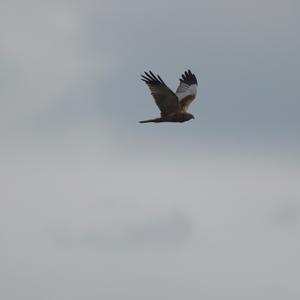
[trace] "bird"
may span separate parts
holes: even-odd
[[[173,122],[182,123],[194,119],[193,115],[187,112],[190,105],[196,97],[198,84],[196,76],[189,70],[186,70],[181,76],[179,85],[175,93],[166,85],[159,75],[155,76],[152,71],[144,72],[144,75],[141,75],[141,80],[145,82],[148,86],[157,106],[160,110],[161,116],[157,118],[140,121],[138,122],[143,123],[148,123]]]

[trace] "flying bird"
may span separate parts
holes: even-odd
[[[147,123],[152,122],[156,123],[163,122],[179,122],[181,123],[195,118],[193,115],[187,112],[188,108],[196,96],[197,90],[197,80],[195,75],[189,70],[184,72],[181,77],[179,85],[175,93],[166,85],[159,75],[155,76],[151,71],[145,73],[145,75],[141,75],[143,81],[147,84],[156,103],[162,115],[158,118],[141,121],[139,123]]]

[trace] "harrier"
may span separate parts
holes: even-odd
[[[152,122],[156,123],[163,122],[179,122],[181,123],[195,118],[193,115],[187,112],[188,108],[196,96],[197,90],[197,80],[195,75],[189,70],[184,72],[181,77],[179,85],[175,93],[166,85],[159,75],[155,76],[150,70],[149,73],[145,72],[145,75],[141,75],[143,80],[148,86],[155,101],[161,112],[161,117],[142,121],[139,123],[147,123]]]

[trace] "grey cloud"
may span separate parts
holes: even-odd
[[[123,251],[127,249],[130,250],[149,249],[149,250],[165,248],[170,249],[170,247],[174,249],[183,245],[190,239],[194,229],[193,223],[187,215],[180,211],[173,211],[167,214],[149,217],[147,221],[122,223],[116,219],[110,226],[106,226],[95,228],[86,229],[80,228],[72,228],[68,226],[60,226],[48,229],[49,237],[56,243],[64,247],[80,248],[85,247],[103,250]]]
[[[288,196],[287,199],[283,199],[283,203],[279,204],[275,210],[274,211],[271,217],[271,221],[273,224],[282,228],[290,229],[293,228],[295,229],[300,223],[300,199],[297,200],[299,201],[291,201]]]
[[[230,1],[205,2],[188,1],[188,18],[184,18],[186,11],[182,12],[182,1],[175,1],[172,6],[159,2],[159,11],[152,2],[128,1],[126,7],[114,1],[75,1],[71,8],[68,1],[38,4],[34,1],[28,1],[17,13],[10,5],[0,13],[7,25],[1,28],[3,47],[1,55],[4,61],[4,73],[0,77],[4,77],[7,88],[3,89],[1,114],[2,130],[10,124],[8,133],[13,134],[12,127],[17,127],[21,136],[37,129],[43,134],[52,133],[57,136],[67,128],[76,128],[89,120],[100,120],[113,129],[116,136],[121,135],[127,138],[148,138],[148,128],[141,134],[136,122],[142,117],[157,113],[147,89],[139,80],[139,74],[149,68],[159,73],[172,88],[176,88],[179,74],[186,68],[192,68],[199,78],[199,91],[197,100],[192,107],[196,120],[185,135],[201,134],[201,140],[212,140],[269,143],[298,143],[299,119],[297,114],[299,93],[297,82],[299,71],[297,64],[299,60],[298,25],[297,9],[299,5],[290,0],[283,6],[278,1],[272,2],[272,9],[267,15],[263,12],[270,6],[270,0],[246,2]],[[171,12],[172,18],[165,18],[165,10]]]

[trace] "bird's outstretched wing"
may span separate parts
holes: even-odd
[[[184,72],[184,74],[182,74],[182,78],[179,79],[180,83],[176,91],[176,94],[179,100],[179,104],[181,109],[185,111],[187,111],[187,110],[189,106],[195,98],[197,93],[197,80],[195,75],[189,70]]]
[[[140,75],[142,76],[142,80],[149,86],[151,93],[154,98],[156,103],[160,110],[162,116],[165,116],[175,112],[179,110],[179,108],[180,108],[178,99],[175,93],[169,88],[167,86],[164,82],[160,77],[159,75],[155,76],[150,70],[149,73],[145,72],[145,75]]]

